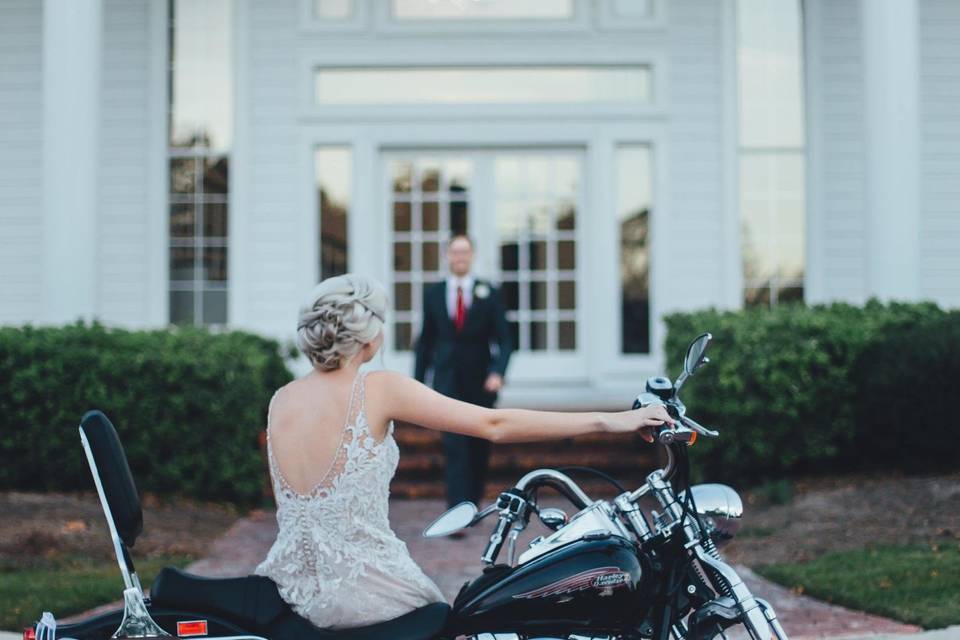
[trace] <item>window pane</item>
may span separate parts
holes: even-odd
[[[353,13],[353,0],[313,0],[313,13],[315,17],[324,20],[343,20],[351,17]]]
[[[801,13],[799,0],[738,0],[738,53],[740,108],[740,137],[742,146],[798,147],[804,145],[802,82]]]
[[[202,190],[206,194],[228,194],[228,159],[224,156],[217,158],[204,158],[203,186]]]
[[[558,323],[558,346],[560,350],[576,350],[576,323],[572,321],[562,321]]]
[[[193,194],[196,189],[196,184],[197,178],[196,171],[197,161],[193,158],[178,158],[170,158],[170,190],[171,194]]]
[[[194,308],[194,291],[170,291],[170,323],[180,325],[189,325],[194,324],[195,315]]]
[[[227,290],[209,290],[203,292],[203,324],[225,324],[227,320]]]
[[[192,247],[172,247],[170,251],[170,281],[193,281],[195,278],[195,249]]]
[[[527,103],[648,103],[651,97],[651,70],[645,66],[589,67],[524,67],[327,68],[315,70],[315,100],[320,105],[368,104],[451,104],[478,103],[493,104]]]
[[[615,16],[632,18],[645,17],[652,15],[652,4],[653,0],[612,0],[613,6],[613,12]]]
[[[425,231],[436,231],[440,228],[439,211],[439,204],[436,202],[425,202],[421,204],[422,210],[422,229]]]
[[[425,271],[438,271],[440,266],[439,253],[439,244],[435,242],[426,242],[423,244],[422,263],[422,269]]]
[[[202,205],[203,211],[203,234],[206,239],[215,238],[219,238],[226,239],[228,235],[228,205],[221,203],[206,203]]]
[[[547,350],[547,323],[540,321],[530,322],[530,350]]]
[[[394,288],[394,306],[397,311],[408,311],[412,309],[412,291],[411,284],[407,282],[396,282]]]
[[[626,353],[650,353],[649,252],[649,218],[652,202],[651,189],[652,177],[650,148],[645,145],[624,145],[617,149],[617,212],[620,228],[620,260],[622,304],[621,313],[621,352]]]
[[[412,328],[410,323],[406,322],[396,322],[394,326],[395,338],[395,350],[408,350],[412,348]]]
[[[398,242],[394,244],[394,270],[406,272],[412,270],[411,244],[407,242]]]
[[[394,231],[410,231],[411,227],[411,207],[410,203],[404,202],[396,202],[394,205]]]
[[[565,310],[575,309],[576,306],[575,301],[576,296],[575,291],[575,282],[571,281],[562,281],[557,283],[558,287],[558,295],[557,308]]]
[[[226,149],[230,147],[233,127],[232,96],[232,0],[174,0],[171,4],[171,33],[170,60],[171,64],[170,127],[170,145],[177,147],[198,146],[213,149]]]
[[[203,272],[202,279],[214,282],[225,282],[227,279],[227,249],[224,247],[206,247],[203,253]]]
[[[170,237],[183,239],[192,238],[195,234],[195,213],[193,204],[171,204],[170,225]]]
[[[430,19],[563,19],[573,17],[573,0],[485,0],[481,2],[457,0],[393,0],[391,8],[393,17],[403,20],[415,19],[419,20]]]
[[[320,238],[320,261],[319,276],[321,280],[346,273],[348,266],[348,220],[351,202],[351,150],[347,147],[318,147],[315,152],[315,180],[318,193]]]

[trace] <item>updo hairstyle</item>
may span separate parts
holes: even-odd
[[[346,274],[325,279],[314,287],[300,310],[297,334],[297,346],[317,369],[325,371],[336,370],[360,351],[364,344],[373,342],[383,327],[387,304],[387,296],[384,288],[376,279],[356,274]]]

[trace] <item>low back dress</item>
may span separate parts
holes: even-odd
[[[292,488],[282,474],[273,453],[270,437],[272,408],[279,390],[271,400],[267,423],[267,443],[270,471],[277,507],[278,535],[265,560],[255,568],[255,573],[269,577],[278,585],[281,596],[298,614],[322,628],[343,628],[367,625],[391,619],[431,603],[445,601],[442,593],[414,562],[404,542],[395,535],[388,522],[389,485],[397,467],[400,452],[393,437],[394,426],[391,420],[385,439],[378,441],[371,433],[365,411],[365,371],[354,378],[340,443],[325,475],[309,493],[302,494]]]

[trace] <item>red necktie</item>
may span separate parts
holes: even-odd
[[[456,314],[454,321],[455,328],[458,333],[462,330],[465,322],[465,318],[466,310],[465,306],[462,286],[457,286]]]

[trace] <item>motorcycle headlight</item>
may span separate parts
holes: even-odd
[[[733,539],[740,527],[743,511],[743,503],[737,492],[730,487],[722,484],[700,484],[690,488],[699,515],[710,536],[719,547]]]

